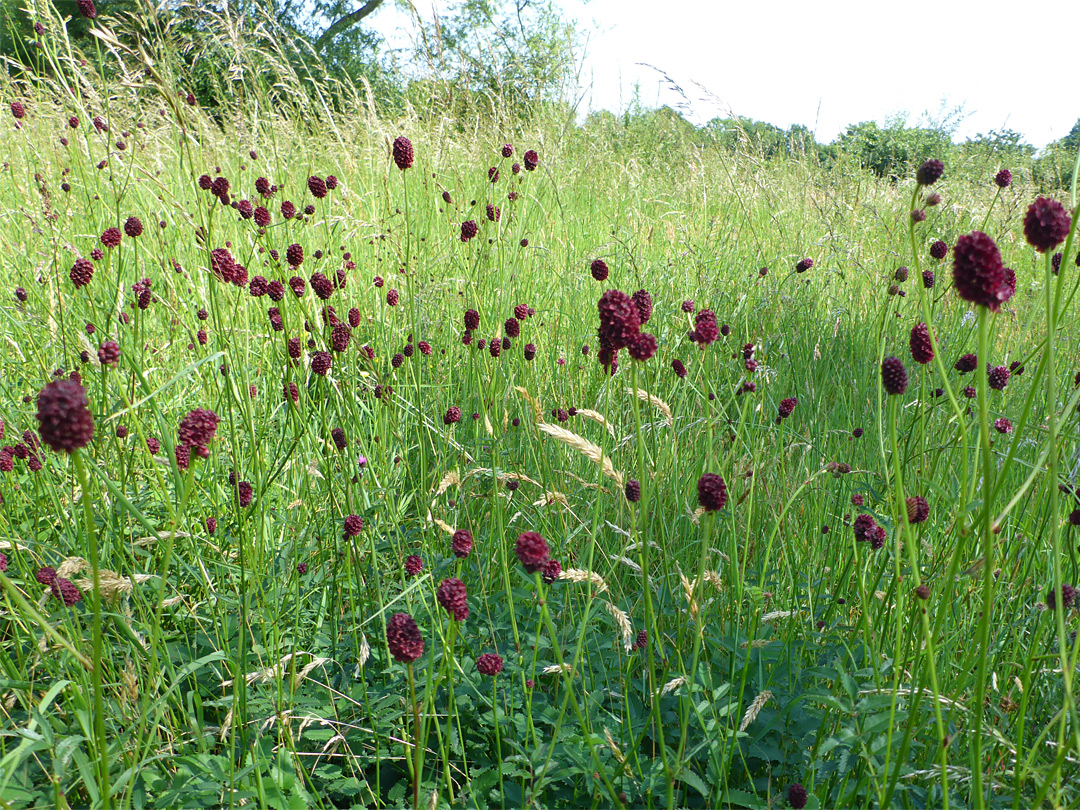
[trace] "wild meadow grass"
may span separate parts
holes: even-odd
[[[1076,698],[1077,466],[1077,262],[1072,195],[1046,195],[989,167],[923,165],[895,184],[858,170],[696,147],[665,131],[592,130],[549,115],[525,126],[497,114],[466,124],[433,108],[385,121],[361,103],[299,109],[299,89],[261,86],[254,72],[232,106],[191,105],[175,53],[109,18],[94,21],[102,59],[82,64],[52,7],[41,6],[40,64],[4,84],[0,184],[0,442],[0,712],[0,799],[9,807],[1067,807],[1079,804]]]

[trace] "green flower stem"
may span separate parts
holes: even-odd
[[[93,505],[89,490],[89,482],[82,458],[82,450],[76,450],[71,455],[80,487],[84,514],[84,528],[88,545],[93,585],[93,594],[91,602],[93,614],[92,645],[92,670],[94,722],[100,783],[99,787],[103,810],[108,810],[111,804],[108,746],[105,730],[102,667],[102,595],[100,587],[100,568],[99,551],[93,517]]]

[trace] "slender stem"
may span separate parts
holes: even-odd
[[[413,786],[414,800],[414,810],[419,810],[420,806],[419,792],[421,777],[421,738],[419,706],[416,700],[416,693],[413,663],[409,662],[407,667],[409,686],[409,698],[413,714],[414,750],[414,782]]]

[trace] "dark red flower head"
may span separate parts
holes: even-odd
[[[94,424],[86,393],[80,383],[67,379],[59,379],[46,384],[39,394],[37,416],[41,441],[55,451],[71,453],[89,444],[94,435]]]
[[[942,260],[947,256],[949,247],[948,244],[941,240],[936,240],[931,246],[929,251],[932,258],[938,260]]]
[[[912,328],[909,339],[910,350],[913,358],[917,363],[926,364],[933,360],[934,354],[927,324],[920,322]]]
[[[488,676],[494,676],[503,670],[504,663],[502,657],[497,654],[491,653],[484,653],[477,658],[476,662],[477,670],[482,674]]]
[[[523,156],[524,168],[528,171],[533,171],[538,167],[539,161],[539,154],[534,150],[527,150]]]
[[[414,153],[413,146],[408,138],[404,136],[399,136],[394,140],[392,149],[393,159],[397,167],[403,171],[412,167],[414,160]]]
[[[178,443],[196,450],[205,450],[215,435],[220,419],[213,410],[202,408],[191,410],[180,422],[178,432]],[[205,457],[204,453],[200,452],[199,455]]]
[[[1076,590],[1071,584],[1063,583],[1060,589],[1052,589],[1046,594],[1045,604],[1050,610],[1054,610],[1059,605],[1065,608],[1069,608],[1074,602],[1076,595]]]
[[[625,484],[624,493],[627,501],[631,503],[636,503],[640,501],[641,495],[641,485],[639,481],[635,479],[628,479]]]
[[[806,807],[808,796],[806,789],[799,783],[792,783],[787,790],[787,796],[788,804],[795,810],[801,810]]]
[[[97,11],[93,0],[76,0],[77,7],[82,16],[88,19],[95,19],[97,15]]]
[[[476,236],[478,232],[478,224],[473,220],[462,221],[460,228],[460,240],[463,242],[467,242]]]
[[[609,274],[609,268],[602,258],[595,258],[590,265],[590,273],[594,280],[602,282],[608,278]]]
[[[320,376],[325,376],[330,370],[332,363],[332,358],[329,352],[323,351],[317,351],[312,355],[311,364],[311,370]]]
[[[929,510],[928,504],[925,498],[921,496],[907,497],[905,503],[908,521],[911,524],[917,524],[923,522],[928,518]]]
[[[437,590],[437,602],[452,616],[455,621],[465,621],[469,614],[469,608],[467,602],[467,594],[466,587],[463,581],[457,578],[447,578],[442,581]]]
[[[1071,218],[1062,204],[1058,201],[1039,196],[1028,210],[1024,220],[1024,232],[1028,242],[1039,252],[1047,252],[1066,240],[1071,226]]]
[[[918,184],[927,186],[932,185],[938,181],[942,176],[944,172],[944,165],[941,160],[931,159],[924,162],[916,172],[916,179]]]
[[[418,575],[423,569],[423,560],[417,555],[409,555],[405,560],[404,569],[407,576],[412,577]]]
[[[706,512],[717,511],[725,507],[727,500],[727,490],[725,482],[720,475],[712,473],[705,473],[698,480],[697,487],[699,504]]]
[[[411,664],[423,654],[424,648],[424,641],[413,618],[408,613],[394,613],[387,622],[386,631],[389,650],[394,658],[401,663]]]
[[[698,311],[695,317],[695,327],[690,335],[691,339],[698,343],[702,347],[709,345],[719,337],[719,329],[715,313],[709,309],[703,309]]]
[[[446,412],[443,418],[444,424],[449,426],[460,421],[462,416],[462,413],[460,408],[456,406],[451,406]]]
[[[65,606],[69,607],[79,602],[82,598],[82,594],[78,587],[68,579],[61,577],[57,577],[50,583],[50,588],[53,595],[59,600],[63,602]]]
[[[893,356],[889,356],[882,361],[881,368],[882,384],[888,394],[893,395],[899,395],[905,393],[908,383],[908,376],[901,360]]]
[[[671,361],[672,368],[678,378],[685,378],[687,375],[687,370],[682,361],[676,358]]]
[[[84,258],[79,257],[75,262],[71,270],[69,275],[73,285],[77,288],[87,285],[92,279],[94,271],[94,266],[92,262]]]
[[[543,581],[549,585],[557,581],[562,571],[561,565],[558,560],[549,558],[542,567],[541,574]]]
[[[639,312],[640,324],[643,326],[650,320],[653,308],[653,302],[650,294],[644,288],[636,292],[632,295],[632,299]]]
[[[131,238],[136,238],[142,234],[144,229],[140,219],[138,217],[132,216],[127,219],[124,224],[124,233]]]
[[[344,536],[347,538],[359,536],[363,528],[363,521],[361,517],[352,513],[344,518]]]
[[[107,228],[101,235],[100,240],[105,247],[112,248],[119,246],[122,238],[119,228]]]
[[[302,246],[296,243],[293,243],[288,246],[286,250],[286,256],[288,264],[292,267],[298,267],[303,263],[304,257],[304,252]]]
[[[602,347],[617,351],[628,346],[637,334],[640,326],[640,317],[637,309],[629,295],[617,290],[607,290],[598,301],[598,308],[600,324],[599,335]]]
[[[1012,175],[1009,169],[1002,168],[995,176],[994,181],[997,186],[1002,189],[1008,188],[1012,182]]]
[[[317,176],[310,176],[307,181],[307,184],[310,192],[315,198],[320,199],[327,197],[327,187],[325,181],[321,178]]]
[[[779,405],[778,410],[778,415],[780,419],[784,419],[790,416],[793,412],[797,404],[797,397],[790,397],[782,400]]]
[[[654,356],[657,349],[657,342],[654,336],[649,333],[638,333],[631,342],[627,348],[628,352],[633,359],[644,362]]]
[[[991,367],[987,369],[989,387],[994,390],[1003,390],[1008,383],[1011,375],[1009,368],[1003,365],[1001,366]]]
[[[1010,297],[1000,253],[993,239],[978,230],[959,237],[953,250],[953,274],[954,286],[962,299],[978,305],[986,306],[994,312]]]
[[[466,529],[458,529],[452,536],[451,546],[454,555],[459,558],[467,558],[471,552],[473,545],[473,538],[470,531]]]
[[[520,534],[515,545],[515,552],[519,561],[528,573],[533,573],[540,570],[549,558],[549,551],[546,541],[539,533],[527,531]]]
[[[801,273],[805,272],[813,267],[813,260],[809,258],[805,258],[796,263],[795,269],[797,273]]]

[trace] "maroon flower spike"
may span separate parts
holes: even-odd
[[[1071,218],[1062,204],[1058,201],[1039,196],[1028,210],[1024,220],[1024,232],[1028,242],[1038,251],[1044,253],[1051,250],[1067,238],[1071,225]]]
[[[529,150],[524,153],[523,158],[524,168],[528,171],[533,171],[538,167],[539,161],[539,156],[535,150]]]
[[[693,313],[695,310],[695,302],[692,300],[686,300],[682,303],[681,308],[682,312],[687,313]]]
[[[494,677],[502,671],[504,664],[502,657],[497,654],[491,653],[484,653],[477,658],[476,665],[479,672],[484,675]]]
[[[561,564],[556,559],[548,559],[544,564],[541,570],[541,575],[544,583],[551,584],[557,581],[562,571]]]
[[[606,280],[609,275],[609,269],[603,259],[598,258],[593,260],[590,266],[590,273],[594,280],[601,282]]]
[[[1069,608],[1074,602],[1076,595],[1076,590],[1071,584],[1063,583],[1059,589],[1052,588],[1046,595],[1045,603],[1049,610],[1054,610],[1059,604],[1064,608]]]
[[[470,531],[466,529],[460,529],[454,532],[451,545],[453,553],[456,557],[463,559],[469,556],[473,547],[473,538]]]
[[[337,188],[339,181],[337,177],[333,175],[328,175],[325,180],[325,184],[328,190],[333,190]]]
[[[867,542],[871,541],[877,527],[877,524],[873,517],[867,514],[860,514],[854,519],[853,527],[854,539],[858,542]]]
[[[715,473],[705,473],[697,481],[698,503],[707,512],[715,512],[723,508],[727,503],[727,486],[722,478]]]
[[[386,294],[386,301],[389,306],[396,306],[399,301],[399,294],[398,290],[394,289],[389,289]]]
[[[636,503],[640,501],[641,495],[641,485],[639,481],[635,479],[628,479],[625,485],[624,492],[627,501],[631,503]]]
[[[795,269],[797,273],[801,273],[805,272],[813,267],[813,260],[809,258],[805,258],[796,263]]]
[[[326,301],[332,296],[334,289],[333,284],[325,275],[317,271],[310,276],[310,282],[312,289],[320,300]]]
[[[797,404],[797,398],[793,397],[789,397],[782,400],[779,405],[778,412],[779,419],[784,419],[790,416],[793,412]]]
[[[387,622],[386,630],[388,645],[390,651],[395,660],[402,663],[411,664],[423,654],[424,646],[424,641],[413,618],[408,613],[394,613]]]
[[[95,19],[97,15],[97,11],[93,0],[76,0],[77,7],[82,16],[88,19]]]
[[[520,334],[520,322],[515,318],[509,318],[504,323],[504,333],[507,337],[514,338],[518,337]]]
[[[1009,169],[1005,169],[1003,168],[995,175],[994,182],[1000,189],[1008,188],[1012,182],[1012,175]]]
[[[994,425],[995,430],[1001,434],[1007,434],[1012,432],[1013,426],[1010,420],[1004,417],[1002,417],[995,420]]]
[[[537,347],[531,343],[527,343],[523,348],[523,354],[526,361],[530,361],[534,359],[537,351]]]
[[[20,101],[12,101],[10,105],[11,113],[15,119],[23,119],[25,115],[25,107]]]
[[[636,292],[632,295],[632,299],[639,312],[640,325],[644,326],[650,320],[653,308],[653,302],[651,296],[647,290],[641,289]]]
[[[912,357],[917,363],[926,364],[933,360],[934,354],[927,324],[920,322],[913,327],[910,334],[909,343]]]
[[[920,496],[907,497],[905,502],[908,521],[911,524],[916,524],[924,522],[928,518],[929,510],[928,503],[924,497]]]
[[[671,364],[673,370],[677,376],[681,379],[686,377],[688,372],[681,360],[677,359],[673,359]]]
[[[107,228],[101,235],[100,240],[103,245],[108,248],[113,248],[119,246],[122,238],[119,228]]]
[[[485,211],[487,219],[492,222],[499,222],[501,219],[501,208],[490,203],[486,205]]]
[[[941,160],[931,159],[922,164],[916,173],[917,184],[927,186],[932,185],[938,181],[943,175],[944,171],[944,165]]]
[[[77,258],[71,270],[69,275],[73,284],[76,288],[80,288],[89,284],[92,279],[94,270],[94,266],[92,262],[84,258]]]
[[[463,242],[467,242],[476,236],[478,232],[478,224],[473,220],[468,220],[461,223],[460,230],[460,240]]]
[[[618,290],[607,290],[598,301],[598,308],[600,324],[599,335],[602,347],[614,351],[627,347],[637,334],[640,326],[640,316],[630,297]]]
[[[8,567],[8,559],[5,553],[0,552],[0,572],[5,572]]]
[[[332,358],[329,352],[323,351],[317,351],[312,355],[311,364],[311,369],[316,375],[325,376],[329,371],[332,364]]]
[[[363,522],[361,517],[353,514],[345,517],[344,522],[344,537],[349,538],[359,536],[363,528]]]
[[[882,361],[881,370],[882,384],[888,394],[893,395],[899,395],[905,393],[908,383],[908,376],[902,362],[894,356],[889,356]]]
[[[71,453],[89,444],[94,435],[94,424],[85,390],[78,382],[66,379],[51,381],[39,392],[37,416],[41,441],[55,451]]]
[[[124,233],[131,238],[136,238],[142,234],[144,229],[140,219],[134,216],[127,218],[124,224]]]
[[[63,602],[65,606],[70,607],[82,600],[82,594],[78,587],[68,579],[60,577],[56,577],[49,586],[54,597]]]
[[[417,555],[409,555],[405,560],[404,565],[404,569],[407,576],[413,577],[419,574],[423,569],[423,563],[421,558]]]
[[[1002,366],[988,368],[988,383],[990,388],[994,390],[1004,390],[1009,381],[1011,374],[1009,368]]]
[[[719,330],[717,320],[714,312],[709,309],[701,309],[695,316],[695,327],[690,337],[702,347],[709,345],[719,337]]]
[[[901,266],[894,273],[894,279],[898,282],[902,283],[907,281],[909,275],[909,271],[907,267]]]
[[[978,230],[959,238],[953,250],[953,274],[954,286],[962,299],[977,305],[987,306],[991,311],[995,311],[1010,297],[1000,253],[993,239]]]
[[[935,282],[935,275],[933,271],[928,269],[922,271],[922,280],[924,289],[933,289]]]
[[[437,590],[437,599],[440,605],[458,622],[465,621],[469,614],[469,608],[467,604],[467,594],[466,587],[463,581],[457,578],[447,578],[442,581]]]
[[[393,143],[392,149],[393,159],[396,165],[400,170],[404,171],[412,167],[414,160],[414,153],[413,146],[408,138],[404,136],[398,136]]]
[[[644,362],[648,360],[654,356],[657,349],[657,342],[654,336],[649,333],[639,333],[631,342],[627,348],[630,355],[633,359]]]
[[[540,570],[549,558],[549,551],[546,541],[539,533],[527,531],[520,534],[515,545],[515,552],[519,561],[528,573],[533,573]]]
[[[963,374],[974,370],[977,366],[977,355],[970,353],[961,356],[954,365],[954,369]]]
[[[310,176],[307,181],[308,188],[313,197],[317,199],[324,199],[327,195],[327,187],[325,181],[321,178],[317,176]]]
[[[304,252],[301,245],[294,243],[288,246],[286,250],[286,256],[288,264],[292,267],[298,267],[303,263],[304,257]]]
[[[269,226],[271,222],[271,215],[267,208],[260,206],[255,208],[254,207],[253,215],[254,221],[257,226],[261,228],[265,228]]]
[[[181,421],[178,430],[178,440],[179,444],[188,446],[196,450],[198,455],[205,458],[207,454],[207,447],[215,435],[220,419],[214,411],[209,409],[199,408],[189,412]]]
[[[793,783],[788,787],[787,794],[788,805],[795,810],[801,810],[807,805],[808,795],[806,790],[801,783]]]
[[[444,424],[448,426],[456,423],[460,421],[462,416],[462,413],[460,408],[456,406],[451,406],[446,412],[443,418]]]
[[[929,251],[932,258],[939,260],[944,259],[948,253],[948,244],[941,240],[936,240],[931,246]]]
[[[35,578],[38,583],[49,587],[57,577],[57,574],[54,568],[50,567],[43,567],[35,573]]]
[[[977,394],[976,388],[973,386],[968,386],[963,389],[963,394],[966,398],[970,399],[974,399]]]
[[[205,523],[206,530],[209,535],[215,535],[217,526],[217,521],[215,517],[211,516],[206,518]]]

